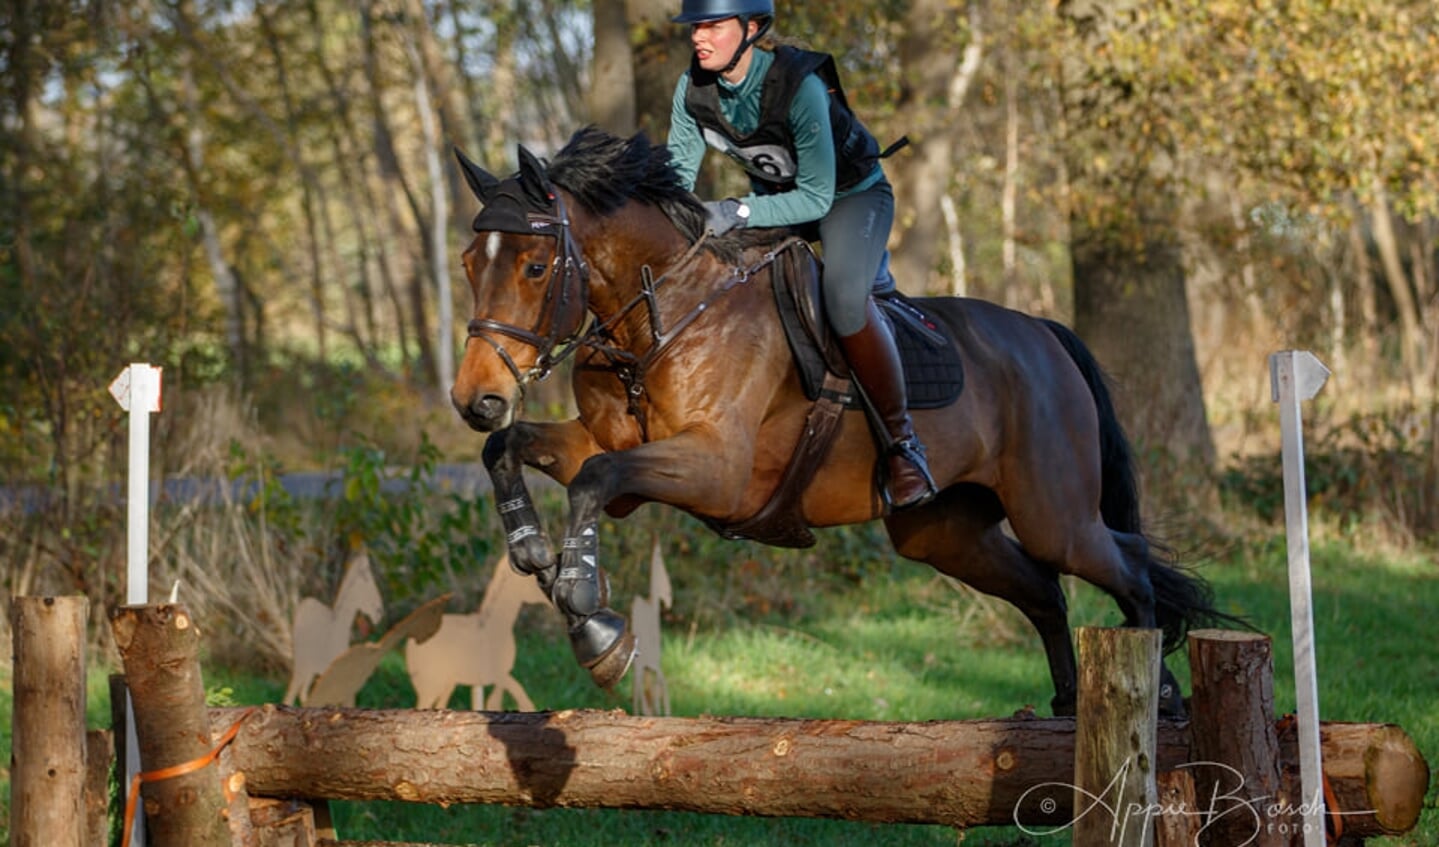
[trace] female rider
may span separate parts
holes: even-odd
[[[870,293],[877,279],[889,287],[887,241],[893,218],[893,193],[880,165],[879,145],[849,109],[831,56],[784,46],[754,49],[773,21],[773,0],[683,0],[682,11],[672,21],[691,25],[692,64],[675,87],[668,144],[683,182],[692,189],[707,147],[718,149],[746,169],[753,193],[745,197],[706,202],[710,229],[718,236],[737,227],[795,226],[816,223],[824,250],[823,305],[855,379],[877,412],[889,445],[883,494],[892,510],[919,505],[936,496],[923,447],[913,429],[900,361],[892,336]]]

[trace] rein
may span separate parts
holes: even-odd
[[[696,305],[667,328],[663,324],[657,297],[660,284],[669,279],[673,272],[689,263],[709,236],[707,231],[682,257],[657,278],[648,264],[641,267],[641,290],[612,316],[592,328],[578,343],[605,357],[609,367],[624,386],[627,399],[627,412],[638,420],[642,441],[650,441],[643,400],[647,395],[645,378],[651,366],[668,350],[675,339],[721,298],[736,288],[749,282],[754,276],[774,262],[779,255],[802,240],[794,237],[787,239],[747,267],[732,267],[730,275]],[[640,355],[615,345],[612,328],[642,303],[647,307],[651,345]]]

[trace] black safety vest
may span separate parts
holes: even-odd
[[[762,84],[760,114],[757,128],[746,136],[739,133],[724,116],[719,99],[717,75],[692,63],[685,105],[708,141],[741,164],[753,179],[771,194],[791,189],[795,186],[797,163],[796,148],[787,117],[794,96],[808,75],[816,72],[829,90],[829,114],[836,152],[836,191],[853,187],[872,173],[881,156],[877,141],[855,116],[848,105],[832,56],[781,45],[774,50],[774,60]]]

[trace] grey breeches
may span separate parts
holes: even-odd
[[[866,302],[872,287],[892,287],[893,283],[888,271],[887,242],[894,216],[893,190],[887,180],[881,180],[866,190],[837,199],[819,225],[825,270],[823,283],[825,311],[831,326],[842,338],[863,329],[867,319]]]

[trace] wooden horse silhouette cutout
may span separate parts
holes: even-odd
[[[669,715],[671,711],[666,681],[661,665],[661,610],[672,605],[672,590],[657,536],[653,541],[650,574],[650,592],[648,597],[638,596],[632,601],[631,622],[636,639],[641,648],[637,653],[633,669],[633,713],[647,715]]]
[[[379,589],[375,581],[367,551],[362,545],[352,554],[331,607],[314,598],[302,598],[296,606],[292,628],[293,658],[292,676],[282,703],[306,704],[314,680],[326,670],[350,645],[351,629],[357,614],[362,615],[372,624],[378,624],[383,618],[384,609]]]
[[[325,671],[315,679],[306,698],[306,706],[354,706],[359,692],[378,667],[386,654],[410,640],[422,642],[432,638],[441,625],[444,608],[451,596],[448,592],[423,604],[376,640],[353,644],[332,661]]]
[[[472,708],[496,711],[503,709],[504,694],[508,692],[521,711],[534,711],[534,705],[512,673],[516,652],[513,627],[524,604],[548,605],[550,601],[535,582],[510,568],[508,556],[504,556],[497,564],[477,612],[468,614],[444,614],[438,632],[427,641],[407,641],[405,652],[408,671],[417,695],[417,708],[446,708],[455,686],[472,685]],[[483,696],[485,686],[494,686],[488,697]]]

